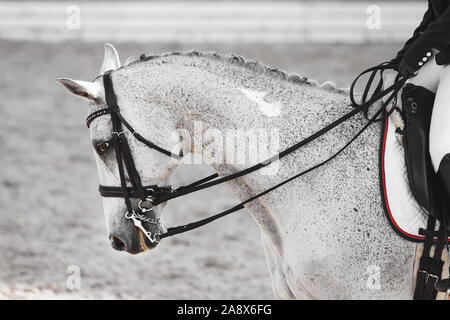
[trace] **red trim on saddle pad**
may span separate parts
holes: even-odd
[[[385,152],[386,142],[388,131],[389,119],[388,117],[385,121],[383,128],[384,128],[384,132],[382,142],[382,147],[380,163],[381,169],[381,185],[384,208],[391,225],[398,234],[399,232],[401,236],[409,240],[416,241],[423,241],[425,236],[419,236],[411,234],[401,229],[395,221],[390,209],[389,202],[387,195],[385,179]]]
[[[424,236],[417,235],[409,233],[402,229],[395,220],[391,210],[388,197],[386,188],[385,171],[385,155],[387,135],[388,135],[389,117],[384,122],[382,129],[384,133],[383,133],[381,141],[380,166],[380,187],[382,198],[383,205],[387,218],[395,232],[405,239],[416,242],[424,242]],[[450,238],[448,240],[450,243]]]

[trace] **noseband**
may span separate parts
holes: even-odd
[[[111,71],[104,73],[103,78],[107,108],[96,111],[89,115],[86,120],[87,127],[98,117],[109,114],[111,118],[113,133],[111,142],[114,148],[120,176],[120,186],[98,186],[101,197],[115,197],[124,198],[127,210],[125,217],[132,220],[135,226],[141,230],[152,243],[158,242],[163,238],[192,230],[244,208],[245,205],[293,180],[322,166],[336,157],[354,142],[372,123],[385,119],[390,113],[385,111],[387,106],[395,100],[398,93],[406,82],[406,78],[398,76],[394,84],[384,90],[382,76],[375,90],[368,100],[368,93],[377,72],[382,75],[384,71],[394,67],[389,63],[384,63],[366,70],[357,77],[351,87],[350,98],[354,108],[340,118],[308,137],[263,162],[224,177],[214,174],[185,186],[173,189],[169,186],[161,186],[155,185],[143,186],[137,170],[122,126],[126,127],[137,140],[150,148],[175,159],[180,159],[183,153],[175,154],[153,143],[140,135],[132,127],[121,115],[111,78]],[[325,160],[264,191],[257,194],[229,209],[199,221],[177,227],[169,228],[163,234],[157,233],[153,235],[143,226],[142,222],[158,225],[159,221],[146,215],[150,211],[156,206],[164,202],[238,178],[258,170],[290,154],[346,121],[360,112],[364,112],[368,121],[341,149]],[[356,103],[353,92],[358,78],[367,73],[371,73],[370,80],[366,87],[361,104]],[[375,102],[386,96],[388,97],[372,117],[368,118],[368,110]],[[131,203],[131,199],[139,199],[135,210]],[[127,185],[125,171],[126,170],[131,186]]]

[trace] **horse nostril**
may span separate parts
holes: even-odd
[[[112,236],[110,237],[111,245],[115,250],[122,251],[126,250],[125,249],[125,245],[123,241],[118,238],[114,236]]]

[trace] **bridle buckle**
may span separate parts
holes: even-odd
[[[121,137],[119,136],[124,135],[124,131],[116,132],[118,131],[113,131],[112,134],[118,136],[116,137]]]

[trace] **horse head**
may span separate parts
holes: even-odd
[[[132,129],[124,127],[121,136],[130,153],[130,157],[117,157],[118,151],[115,146],[113,123],[111,114],[98,113],[97,111],[108,108],[103,74],[108,74],[114,87],[113,93],[120,108],[120,114],[143,137],[149,137],[159,145],[178,154],[181,148],[179,137],[176,133],[176,126],[175,122],[156,95],[151,99],[137,95],[136,91],[143,90],[147,88],[136,89],[138,85],[136,79],[125,74],[121,75],[116,75],[115,71],[122,69],[117,51],[112,45],[106,43],[104,59],[99,75],[93,82],[61,78],[56,80],[74,94],[89,100],[88,113],[96,115],[89,124],[92,145],[100,179],[100,185],[118,188],[124,187],[124,182],[128,188],[135,187],[136,178],[142,186],[155,185],[166,185],[169,176],[178,163],[179,159],[173,159],[147,146],[134,137]],[[158,235],[164,231],[160,219],[165,203],[145,210],[141,207],[142,199],[130,198],[128,205],[119,193],[119,197],[107,196],[103,198],[103,204],[110,241],[114,249],[131,253],[138,253],[155,247],[157,243],[149,235]],[[133,218],[131,212],[145,213],[146,220],[141,221]],[[129,165],[130,158],[138,178],[129,173]],[[148,125],[151,120],[156,125]]]

